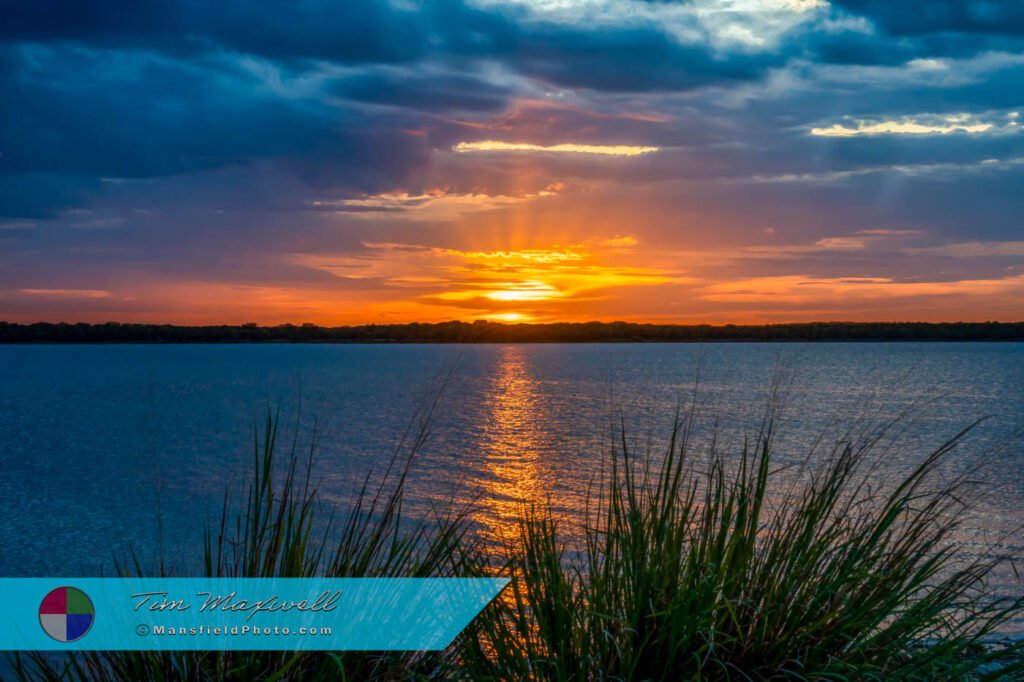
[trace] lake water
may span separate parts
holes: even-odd
[[[900,444],[885,453],[874,473],[890,479],[977,417],[990,416],[946,465],[948,476],[968,471],[991,486],[978,513],[967,519],[962,538],[978,549],[993,545],[1024,560],[1024,405],[1024,343],[748,344],[354,345],[180,345],[0,346],[0,576],[92,575],[110,571],[111,557],[133,547],[143,556],[154,556],[158,545],[156,495],[159,480],[166,554],[180,566],[196,565],[203,524],[217,517],[225,487],[235,490],[251,460],[254,423],[274,404],[303,441],[316,417],[321,432],[315,474],[328,501],[345,503],[367,472],[383,467],[417,410],[444,382],[427,446],[413,467],[413,511],[450,496],[478,501],[483,532],[500,532],[521,500],[551,500],[570,519],[581,508],[584,492],[599,470],[613,424],[624,423],[636,451],[657,453],[679,404],[697,403],[701,438],[716,430],[725,450],[757,430],[775,377],[781,377],[787,399],[777,421],[779,462],[801,461],[816,438],[828,442],[908,409],[896,431]],[[1003,575],[1005,590],[1019,593],[1022,584],[1012,575]]]

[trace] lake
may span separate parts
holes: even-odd
[[[776,377],[785,399],[776,420],[778,461],[801,462],[815,441],[831,443],[906,411],[873,474],[889,480],[976,418],[988,416],[945,466],[949,477],[968,471],[989,485],[978,512],[966,520],[961,539],[977,550],[992,546],[1024,560],[1024,357],[1022,343],[739,343],[735,344],[340,345],[68,345],[0,346],[0,544],[0,576],[94,575],[111,569],[112,557],[134,547],[143,557],[155,557],[160,546],[156,498],[159,489],[164,551],[177,566],[196,566],[203,524],[217,517],[226,487],[234,492],[251,462],[253,428],[270,406],[281,411],[284,430],[306,444],[314,418],[320,434],[314,473],[328,502],[345,503],[368,472],[381,470],[424,401],[437,400],[428,443],[414,464],[411,485],[413,514],[449,497],[478,501],[481,532],[501,533],[521,500],[550,500],[569,520],[579,513],[589,484],[598,473],[612,433],[622,423],[636,452],[658,454],[678,405],[695,405],[696,441],[706,441],[714,431],[723,450],[735,452],[758,428]],[[1016,577],[1003,573],[1006,591],[1021,591]]]

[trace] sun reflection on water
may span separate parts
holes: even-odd
[[[516,518],[524,503],[544,501],[550,489],[550,481],[545,480],[542,470],[541,453],[545,448],[546,435],[541,425],[543,417],[542,395],[539,380],[532,374],[525,348],[518,346],[500,346],[496,365],[486,394],[482,411],[484,416],[479,446],[483,464],[479,478],[479,486],[482,492],[482,509],[480,521],[487,536],[495,541],[514,540],[517,531]]]

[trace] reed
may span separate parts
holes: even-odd
[[[355,501],[338,517],[320,499],[312,475],[317,437],[301,453],[296,438],[282,453],[276,416],[269,413],[253,444],[253,464],[238,513],[226,493],[220,519],[203,534],[201,574],[216,577],[386,577],[511,575],[510,586],[444,652],[86,652],[53,655],[38,653],[8,657],[16,678],[23,680],[434,680],[1024,680],[1024,641],[993,644],[994,635],[1007,621],[1024,617],[1024,596],[999,596],[989,584],[994,570],[1007,559],[993,555],[966,559],[954,536],[971,497],[967,478],[941,481],[940,466],[955,450],[969,429],[923,457],[903,479],[879,487],[868,466],[877,438],[840,443],[803,474],[774,467],[771,423],[736,454],[696,448],[689,419],[677,419],[662,458],[636,457],[623,433],[608,453],[605,473],[591,490],[582,533],[571,532],[545,504],[522,508],[517,535],[500,548],[480,543],[472,532],[472,508],[450,505],[410,520],[402,511],[408,472],[429,431],[425,425],[405,438],[375,486],[367,476]],[[117,565],[120,575],[146,575],[144,563],[134,556]]]
[[[880,491],[864,468],[875,442],[839,444],[812,473],[773,493],[772,437],[770,425],[732,461],[712,449],[698,466],[693,457],[688,421],[677,421],[659,468],[633,456],[625,437],[616,444],[608,475],[595,492],[582,546],[575,548],[548,507],[530,507],[519,522],[519,537],[508,544],[511,595],[477,620],[477,630],[465,636],[463,663],[472,679],[591,680],[1023,680],[1022,642],[992,645],[997,628],[1024,613],[1024,597],[999,597],[987,580],[1005,559],[996,555],[964,560],[962,548],[952,540],[970,498],[970,481],[963,477],[935,485],[940,464],[954,451],[969,429],[927,454],[905,478]]]
[[[317,443],[316,425],[307,448],[300,452],[297,436],[282,449],[277,415],[268,411],[262,428],[254,429],[252,472],[243,487],[241,510],[236,512],[229,494],[225,493],[220,521],[204,529],[200,575],[212,577],[463,577],[484,575],[484,559],[479,543],[469,536],[468,511],[446,507],[413,519],[402,513],[408,471],[428,435],[429,413],[417,429],[408,430],[375,484],[367,475],[355,499],[340,517],[322,502],[312,475]],[[440,652],[412,652],[142,651],[115,651],[56,654],[40,652],[10,657],[9,664],[18,680],[144,681],[261,680],[397,680],[433,678],[442,669],[454,669],[455,650]],[[115,566],[120,576],[171,575],[161,558],[158,570],[149,570],[135,553]]]

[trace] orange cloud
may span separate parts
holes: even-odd
[[[364,211],[353,214],[365,219],[450,220],[463,215],[509,207],[536,199],[552,196],[565,189],[565,184],[555,182],[538,192],[517,194],[490,194],[483,191],[463,193],[452,192],[444,188],[434,188],[415,195],[400,191],[370,195],[355,199],[321,200],[310,202],[311,206],[322,209],[334,208],[342,212],[349,212],[356,208]]]
[[[34,296],[43,296],[63,298],[84,298],[89,299],[110,297],[111,292],[105,290],[83,289],[19,289],[18,292],[25,295]]]
[[[995,296],[1000,295],[1019,294],[1024,300],[1024,275],[995,279],[956,280],[950,281],[899,281],[888,278],[851,277],[815,278],[802,275],[785,275],[781,276],[762,277],[710,284],[704,287],[702,298],[712,301],[757,303],[780,302],[812,306],[828,301],[840,300],[852,304],[861,302],[900,298]]]
[[[621,245],[635,243],[635,239],[611,238],[590,244],[509,250],[478,251],[387,242],[363,244],[369,251],[360,257],[295,254],[290,262],[329,272],[339,278],[373,278],[381,289],[407,304],[423,306],[417,319],[435,319],[438,311],[453,307],[463,312],[460,317],[512,320],[558,319],[569,304],[602,299],[610,295],[622,295],[636,287],[647,287],[686,280],[678,272],[650,266],[636,266],[609,262],[612,254],[621,250]]]

